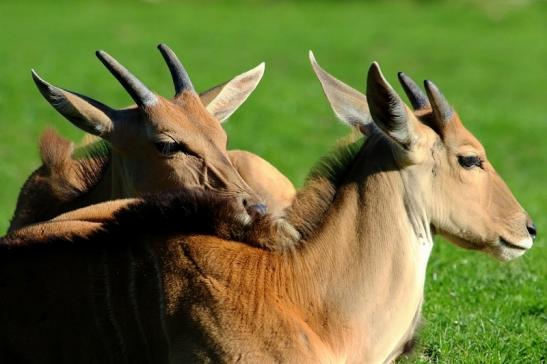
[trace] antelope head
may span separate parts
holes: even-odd
[[[227,136],[220,123],[239,107],[254,89],[262,77],[264,69],[263,64],[203,94],[202,98],[197,94],[187,73],[176,55],[164,44],[158,47],[170,70],[175,88],[175,98],[167,99],[152,92],[115,59],[102,50],[95,54],[129,94],[136,104],[124,109],[114,109],[89,97],[53,86],[42,79],[32,70],[32,76],[41,93],[54,108],[78,128],[104,139],[110,144],[112,151],[112,173],[119,182],[113,182],[111,198],[130,197],[150,192],[180,187],[202,186],[225,194],[239,196],[245,204],[260,206],[259,211],[263,209],[260,198],[248,186],[233,167],[227,155]]]
[[[462,247],[484,251],[504,261],[521,256],[527,249],[531,248],[536,235],[536,229],[530,217],[518,202],[508,187],[489,161],[484,147],[464,126],[460,118],[435,84],[428,80],[424,81],[425,95],[412,79],[403,73],[399,73],[399,80],[414,109],[414,114],[409,111],[382,76],[379,67],[374,65],[370,68],[368,86],[372,95],[388,95],[392,106],[390,113],[401,117],[390,117],[403,126],[407,147],[405,152],[423,174],[431,188],[429,203],[429,209],[433,228],[450,241]],[[378,115],[378,120],[383,120],[382,115]],[[378,103],[370,110],[377,109]]]
[[[536,234],[536,229],[530,217],[521,206],[488,160],[484,147],[464,126],[459,117],[436,86],[430,81],[424,81],[426,94],[405,74],[399,72],[399,79],[412,105],[413,111],[405,104],[384,77],[377,63],[373,63],[368,72],[366,96],[333,77],[319,66],[310,51],[310,60],[334,112],[340,120],[359,129],[366,135],[379,135],[389,143],[396,169],[400,172],[407,194],[412,195],[408,208],[419,210],[433,230],[459,246],[470,249],[483,251],[505,261],[518,257],[531,247]]]

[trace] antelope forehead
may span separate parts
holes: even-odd
[[[146,123],[145,127],[147,136],[151,139],[158,135],[166,135],[175,140],[183,138],[186,135],[195,135],[206,132],[199,124],[190,119],[184,114],[180,115],[157,115]]]
[[[447,131],[443,139],[444,139],[445,144],[449,145],[453,150],[465,149],[469,152],[473,150],[478,154],[482,155],[485,153],[484,148],[480,142],[470,131],[465,128],[461,122],[457,123],[454,123]]]
[[[182,105],[177,104],[167,100],[154,107],[147,108],[146,111],[147,118],[149,123],[154,125],[158,128],[169,128],[174,129],[182,127],[186,127],[191,124],[193,118],[193,114],[192,110],[187,108]]]

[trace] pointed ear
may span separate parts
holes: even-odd
[[[77,127],[91,134],[107,138],[112,130],[113,126],[112,118],[115,111],[107,106],[88,97],[69,91],[62,89],[52,85],[40,78],[36,72],[32,69],[32,77],[42,95],[55,109]]]
[[[53,171],[57,174],[61,174],[65,166],[71,161],[71,157],[74,150],[74,144],[61,136],[52,128],[48,128],[41,134],[39,145],[40,156],[43,163],[49,171]]]
[[[313,69],[320,82],[324,92],[337,118],[343,122],[351,126],[359,128],[363,134],[367,135],[371,133],[374,126],[370,113],[367,101],[366,96],[333,76],[320,67],[315,58],[311,49],[309,52],[309,58]]]
[[[224,122],[249,96],[254,90],[260,81],[264,73],[265,64],[264,62],[256,67],[246,72],[239,75],[227,82],[213,88],[200,94],[200,99],[210,113],[217,118],[220,122]]]
[[[376,125],[382,130],[394,141],[404,149],[408,151],[415,145],[419,137],[418,132],[418,122],[398,95],[384,77],[378,64],[375,61],[369,68],[367,79],[367,98],[372,117]]]

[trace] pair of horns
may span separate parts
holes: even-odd
[[[408,76],[402,72],[398,72],[398,78],[413,108],[418,111],[432,109],[435,115],[438,120],[448,121],[452,117],[453,109],[435,84],[428,80],[424,80],[424,85],[427,95],[423,93],[423,92],[415,82]]]
[[[367,102],[375,124],[405,149],[410,149],[417,139],[415,124],[409,121],[407,108],[399,96],[384,77],[378,64],[374,62],[369,69],[367,79]],[[427,94],[426,96],[411,78],[400,72],[398,76],[405,92],[408,96],[414,109],[418,111],[433,111],[434,117],[432,121],[435,125],[435,129],[442,133],[445,126],[451,119],[454,111],[436,86],[430,81],[425,81],[424,84]]]
[[[157,96],[151,91],[135,76],[130,72],[114,58],[104,51],[100,50],[95,54],[105,66],[120,83],[133,99],[138,106],[147,106],[154,105],[157,101]],[[194,91],[194,88],[187,72],[174,52],[166,44],[160,44],[158,47],[170,71],[173,81],[175,89],[175,97],[186,90]],[[41,86],[50,86],[33,72],[33,77],[37,83],[45,84]]]
[[[96,54],[99,59],[122,85],[138,105],[143,106],[152,105],[157,102],[157,96],[152,92],[138,79],[116,60],[104,51],[97,51]],[[195,91],[189,76],[182,64],[174,52],[166,44],[159,44],[158,48],[167,64],[171,74],[175,89],[175,96],[186,90]]]

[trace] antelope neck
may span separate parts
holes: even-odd
[[[432,245],[432,238],[425,206],[408,183],[407,171],[398,169],[395,163],[389,146],[374,142],[365,144],[348,171],[346,179],[337,190],[336,196],[325,217],[323,225],[294,258],[299,271],[295,274],[294,282],[315,282],[309,289],[309,296],[304,298],[301,303],[305,307],[316,307],[315,312],[308,310],[310,326],[324,341],[328,342],[336,354],[346,358],[350,361],[363,361],[362,353],[366,353],[365,362],[382,362],[402,345],[415,325],[415,318],[421,306],[426,267]],[[302,287],[297,287],[295,291],[302,295]],[[313,321],[321,317],[323,322]]]

